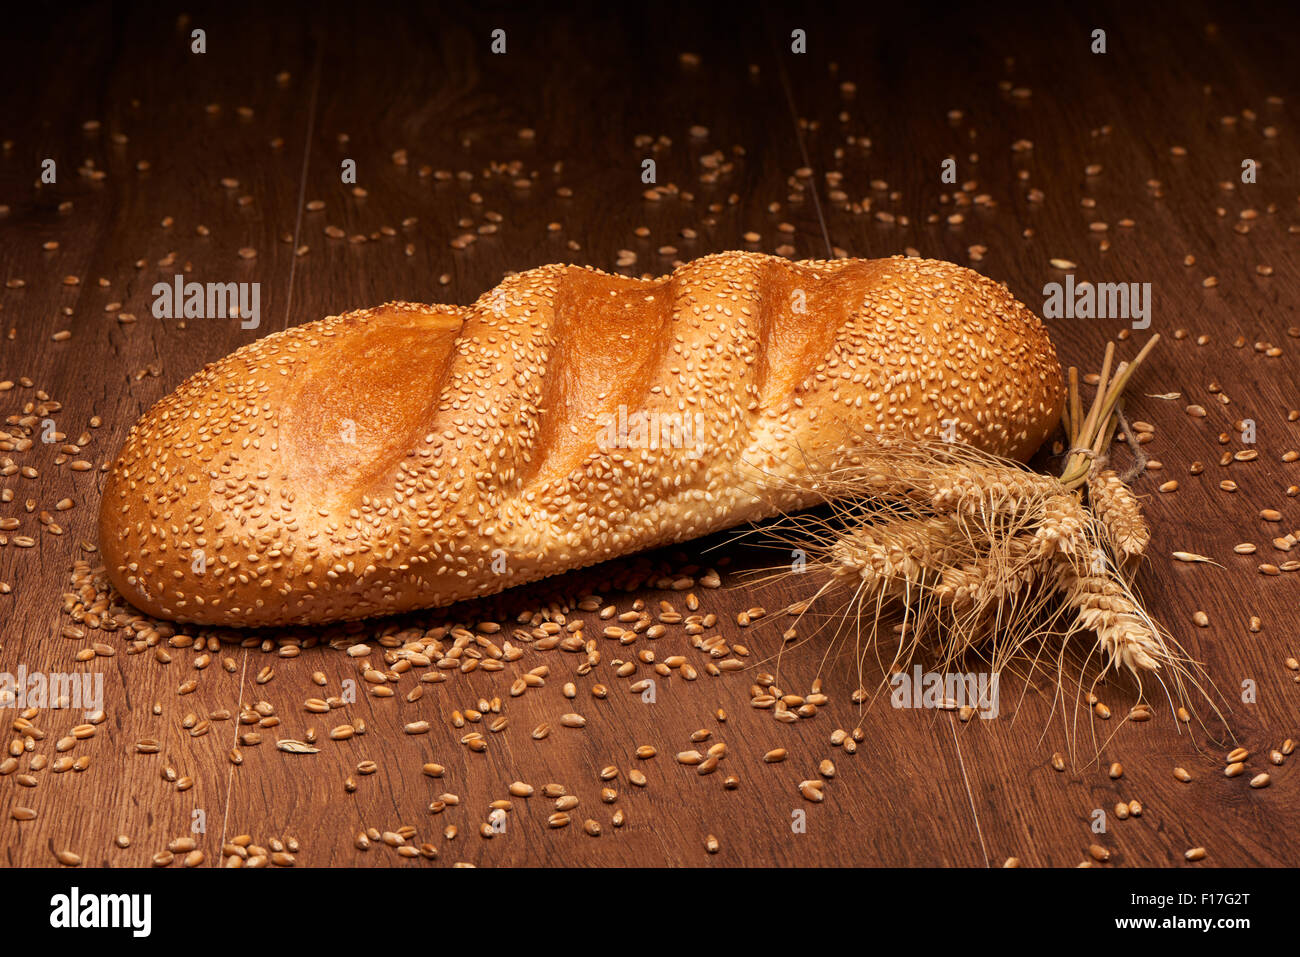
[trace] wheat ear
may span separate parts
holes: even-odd
[[[1107,470],[1089,478],[1087,482],[1089,506],[1106,527],[1111,541],[1120,555],[1125,560],[1137,558],[1144,554],[1150,539],[1150,532],[1136,497],[1128,487],[1113,470]]]

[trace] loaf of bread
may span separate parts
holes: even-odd
[[[1024,460],[1059,423],[1064,391],[1059,363],[1042,322],[1001,285],[951,263],[905,258],[794,262],[755,253],[731,252],[695,260],[656,280],[637,280],[576,266],[552,265],[513,275],[468,307],[397,302],[315,321],[264,338],[199,371],[134,425],[106,481],[100,517],[101,547],[110,579],[130,602],[152,615],[179,621],[234,626],[312,624],[430,608],[815,503],[815,496],[792,487],[814,461],[874,434],[944,437]]]

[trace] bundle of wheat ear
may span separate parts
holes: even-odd
[[[1160,337],[1154,335],[1132,362],[1114,365],[1114,345],[1108,345],[1094,400],[1085,415],[1080,399],[1078,369],[1070,368],[1068,399],[1061,419],[1067,443],[1061,476],[1040,474],[1019,463],[955,442],[878,436],[812,471],[811,485],[822,493],[832,513],[791,516],[776,535],[783,546],[797,546],[807,556],[801,572],[817,567],[827,573],[816,593],[786,610],[801,617],[835,599],[843,602],[830,617],[856,636],[860,658],[872,651],[886,677],[905,671],[919,652],[935,655],[939,674],[974,656],[997,674],[1025,670],[1028,677],[1046,661],[1055,667],[1057,695],[1065,691],[1069,663],[1077,663],[1080,688],[1088,674],[1094,684],[1109,672],[1126,671],[1136,677],[1140,695],[1154,679],[1174,709],[1187,704],[1189,689],[1209,700],[1202,669],[1144,609],[1133,580],[1151,535],[1133,491],[1108,465],[1110,445],[1123,421],[1123,390]]]

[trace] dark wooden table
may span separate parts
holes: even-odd
[[[1100,844],[1114,865],[1183,865],[1186,849],[1205,846],[1205,865],[1297,864],[1300,779],[1265,756],[1300,731],[1296,622],[1299,574],[1260,575],[1257,565],[1287,560],[1270,542],[1300,525],[1300,465],[1281,458],[1300,443],[1297,388],[1297,100],[1293,11],[1191,3],[1144,15],[1115,2],[1088,14],[1064,5],[1012,16],[765,4],[738,13],[709,4],[611,15],[474,6],[262,5],[243,16],[226,4],[95,5],[64,15],[18,15],[0,57],[0,377],[0,415],[20,417],[50,399],[31,448],[0,455],[37,472],[4,476],[0,517],[20,520],[0,548],[0,672],[103,673],[105,721],[65,754],[90,759],[85,771],[55,772],[56,746],[82,713],[44,709],[31,719],[43,733],[0,780],[4,862],[45,866],[70,849],[88,864],[145,865],[171,841],[191,834],[211,867],[234,835],[297,841],[300,865],[848,865],[1075,866]],[[410,704],[415,670],[384,700],[366,693],[356,660],[322,642],[288,659],[251,641],[224,644],[204,669],[194,648],[130,655],[120,633],[61,637],[72,563],[95,560],[95,517],[104,469],[134,418],[205,363],[285,326],[389,299],[467,303],[511,272],[562,259],[632,275],[664,273],[677,261],[740,246],[801,258],[916,254],[964,263],[1005,283],[1036,311],[1063,258],[1081,280],[1152,283],[1152,326],[1123,339],[1126,320],[1050,319],[1061,360],[1094,372],[1108,340],[1129,358],[1153,331],[1164,337],[1133,391],[1129,413],[1157,428],[1146,450],[1164,466],[1135,480],[1155,532],[1141,584],[1152,611],[1206,668],[1228,710],[1228,727],[1180,726],[1157,688],[1153,721],[1123,722],[1138,689],[1112,677],[1097,688],[1116,716],[1103,722],[1042,679],[1022,697],[1005,689],[999,719],[964,723],[952,712],[855,706],[859,676],[852,644],[817,637],[775,659],[786,618],[739,627],[736,614],[759,604],[773,610],[808,593],[795,577],[757,588],[733,573],[774,561],[771,553],[724,536],[399,623],[403,628],[503,620],[555,603],[598,633],[597,618],[572,606],[589,589],[620,610],[686,598],[644,582],[689,564],[722,568],[724,588],[694,590],[726,640],[747,646],[746,671],[713,677],[681,628],[626,648],[602,640],[602,664],[580,676],[581,655],[531,649],[503,672],[454,673]],[[182,272],[195,281],[261,282],[261,323],[154,318],[152,285]],[[654,705],[629,692],[610,662],[642,650],[689,656],[700,677],[661,679]],[[790,693],[807,694],[818,676],[830,700],[815,717],[784,725],[749,705],[749,686],[766,670]],[[472,754],[449,715],[496,696],[509,725]],[[265,701],[280,719],[235,767],[227,757],[243,727],[219,715]],[[353,844],[359,831],[407,828],[439,852],[436,861]],[[581,800],[569,827],[550,829],[542,784],[558,783]],[[538,795],[514,799],[503,834],[477,833],[513,780],[535,784]],[[701,776],[673,755],[721,741],[729,748],[718,773]],[[306,712],[305,699],[340,693],[348,680],[361,687],[342,715]],[[838,768],[817,805],[796,790],[826,757]],[[521,671],[546,665],[546,685],[514,699],[506,691]],[[75,455],[38,440],[45,416],[71,441],[90,435]],[[1237,743],[1251,750],[1246,776],[1224,777],[1224,753]],[[319,754],[288,755],[274,741],[318,733]],[[385,622],[355,628],[378,664]],[[831,745],[832,731],[862,727],[854,755]],[[328,741],[333,725],[364,720],[366,734]],[[1252,447],[1259,459],[1220,467],[1220,454]],[[1211,555],[1218,565],[1175,563],[1175,549]],[[1140,800],[1142,816],[1117,820],[1116,803]],[[657,162],[656,194],[640,178],[645,158]],[[1234,424],[1252,419],[1258,442],[1243,444]],[[564,712],[586,715],[584,730],[560,727]],[[39,185],[45,158],[56,161],[57,182]],[[940,180],[946,157],[956,159],[957,185]],[[206,53],[190,52],[193,29],[206,30]],[[1267,768],[1272,786],[1252,790],[1247,779]],[[1090,52],[1095,28],[1106,30],[1106,53]],[[1054,751],[1074,756],[1064,773],[1050,767]],[[1244,159],[1257,161],[1256,183],[1242,183]],[[98,641],[115,654],[75,660]],[[791,52],[794,29],[806,31],[806,53]],[[424,718],[432,730],[408,736],[403,725]],[[505,30],[506,53],[490,50],[495,28]],[[159,754],[136,753],[145,737],[161,742]],[[360,190],[340,181],[349,158]],[[184,727],[217,714],[205,735]],[[460,803],[430,812],[444,792]]]

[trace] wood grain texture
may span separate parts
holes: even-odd
[[[68,754],[91,757],[87,771],[35,771],[36,788],[18,784],[31,759],[0,780],[5,863],[43,866],[68,847],[90,864],[142,865],[201,816],[207,865],[231,836],[297,837],[299,865],[422,866],[382,845],[356,850],[357,831],[411,826],[444,865],[995,865],[1074,866],[1102,843],[1116,865],[1181,865],[1187,847],[1207,846],[1206,865],[1297,864],[1297,784],[1290,764],[1272,768],[1263,755],[1297,733],[1296,572],[1263,577],[1256,565],[1286,560],[1269,542],[1300,525],[1292,487],[1300,468],[1280,457],[1300,444],[1296,389],[1297,211],[1295,74],[1282,43],[1294,14],[1197,3],[1154,17],[1113,5],[1088,15],[1063,5],[1000,21],[939,13],[921,30],[911,13],[759,6],[743,17],[721,8],[549,14],[506,7],[285,6],[253,12],[193,4],[182,27],[173,8],[96,5],[57,20],[18,20],[21,47],[0,59],[0,279],[0,344],[0,380],[33,380],[0,395],[0,416],[20,415],[39,388],[64,405],[52,418],[71,439],[101,416],[85,455],[98,469],[72,473],[45,444],[11,457],[40,474],[0,478],[33,548],[0,547],[0,671],[103,672],[107,721]],[[1095,722],[1039,679],[1025,696],[1008,680],[998,720],[961,722],[949,712],[854,706],[849,694],[880,676],[827,631],[781,653],[784,616],[740,628],[736,614],[757,605],[776,610],[816,586],[795,575],[759,586],[736,573],[789,559],[731,534],[531,586],[450,613],[458,622],[503,621],[593,589],[621,610],[685,597],[643,583],[688,565],[721,567],[726,588],[694,590],[727,642],[748,646],[747,671],[712,678],[679,626],[626,647],[599,637],[603,621],[580,611],[603,662],[579,676],[582,655],[531,650],[501,673],[454,673],[408,704],[416,672],[400,677],[392,700],[368,695],[354,658],[318,644],[292,659],[227,642],[200,671],[192,649],[128,656],[121,635],[60,638],[69,568],[93,541],[100,471],[137,415],[202,365],[267,332],[386,299],[468,303],[507,273],[562,259],[638,276],[717,250],[788,246],[794,258],[915,252],[977,267],[1040,312],[1053,257],[1074,260],[1080,279],[1153,283],[1152,330],[1165,337],[1135,387],[1129,414],[1157,426],[1147,451],[1164,464],[1135,481],[1155,533],[1140,583],[1153,612],[1207,669],[1230,708],[1228,734],[1178,727],[1154,688],[1155,720],[1121,723],[1138,692],[1128,680],[1098,687],[1116,717]],[[260,281],[263,323],[153,319],[151,286],[182,268],[195,281]],[[748,705],[748,687],[762,670],[802,695],[819,676],[831,701],[814,717],[788,726]],[[226,759],[240,729],[229,719],[192,738],[181,719],[267,700],[281,720],[236,768]],[[513,780],[561,784],[581,800],[568,828],[548,828],[551,800],[514,798],[504,832],[486,840],[477,831]],[[629,692],[610,664],[646,648],[700,668],[699,680],[659,679],[655,704]],[[1091,371],[1126,321],[1048,320],[1062,361]],[[497,695],[509,726],[471,754],[448,716]],[[276,751],[273,742],[362,719],[367,733],[302,756]],[[722,740],[729,750],[717,773],[701,776],[672,756]],[[81,715],[43,710],[35,753],[47,755]],[[1218,466],[1220,453],[1243,448],[1235,420],[1256,422],[1258,461]],[[355,681],[358,701],[326,716],[306,713],[304,699],[338,693]],[[837,766],[820,805],[796,790],[825,757]],[[958,206],[938,173],[951,154],[968,199],[986,193],[993,202]],[[546,664],[546,685],[515,699],[506,693],[517,672]],[[1252,751],[1247,776],[1224,778],[1222,755],[1235,742]],[[43,532],[36,514],[67,495],[77,506],[54,517],[66,534]],[[829,744],[832,730],[860,725],[864,739],[853,756]],[[647,201],[640,162],[649,155],[669,196]],[[74,662],[92,638],[114,646],[115,656]],[[363,197],[338,181],[343,159],[355,159]],[[1222,567],[1171,562],[1174,549],[1210,554]],[[45,156],[59,161],[58,184],[33,188]],[[376,662],[384,624],[357,626]],[[208,53],[187,52],[192,27],[208,30]],[[1113,805],[1135,798],[1144,814],[1118,822]],[[161,777],[166,766],[195,780],[185,793]],[[1093,28],[1107,29],[1108,53],[1087,52]],[[1048,758],[1073,746],[1074,764],[1058,774]],[[1258,183],[1241,183],[1242,159],[1260,162]],[[807,30],[808,53],[789,52],[793,28]],[[507,30],[507,54],[488,51],[495,27]],[[133,753],[144,736],[164,742],[160,755]],[[87,157],[108,175],[97,181],[76,173]],[[400,627],[435,626],[441,614],[403,618]],[[1130,357],[1149,333],[1135,332],[1117,348]],[[139,321],[122,324],[103,308],[114,301]],[[1272,786],[1252,791],[1247,778],[1267,768]],[[587,717],[583,730],[559,726],[566,711]],[[1096,808],[1110,815],[1106,834],[1090,830]],[[12,821],[13,806],[37,809],[36,821]],[[402,726],[423,718],[432,730],[408,736]],[[790,758],[766,765],[761,755],[780,746]],[[447,768],[437,780],[420,771],[431,760]],[[430,813],[443,792],[460,804]],[[615,269],[625,248],[638,262]]]

